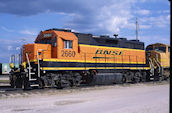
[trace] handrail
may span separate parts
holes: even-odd
[[[150,67],[150,68],[153,67],[152,59],[150,57],[149,59],[150,63],[149,61]]]
[[[154,74],[154,67],[152,61],[152,60],[153,59],[149,58],[150,69],[151,69],[153,76]]]
[[[155,59],[154,57],[153,59],[157,65],[159,69],[159,74],[161,71],[161,67],[160,63],[157,58]]]
[[[31,67],[28,55],[28,53],[26,53],[26,57],[29,67],[29,80],[31,80]]]
[[[37,50],[37,57],[38,69],[38,77],[40,77],[40,67],[39,58],[39,54]]]

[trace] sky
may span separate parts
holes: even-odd
[[[136,39],[136,26],[135,24],[137,16],[138,22],[138,36],[139,40],[143,42],[147,45],[155,43],[161,43],[170,44],[170,4],[168,0],[0,0],[0,57],[0,63],[9,63],[10,55],[19,53],[20,47],[24,44],[30,43],[34,43],[34,41],[39,32],[45,30],[53,28],[66,28],[76,32],[86,33],[90,33],[94,35],[108,35],[113,37],[113,34],[118,34],[119,37],[123,37],[129,39]]]

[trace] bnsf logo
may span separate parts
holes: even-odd
[[[100,49],[96,51],[96,54],[100,54],[113,55],[113,56],[118,55],[122,55],[123,52],[118,50],[100,50]]]

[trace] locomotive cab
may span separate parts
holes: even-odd
[[[65,57],[69,58],[70,59],[75,56],[78,51],[78,40],[76,36],[71,32],[69,31],[70,32],[55,30],[45,30],[47,31],[40,32],[40,33],[36,39],[35,42],[37,44],[48,44],[52,47],[49,50],[49,56],[45,57],[42,58],[44,59],[61,59]],[[41,49],[44,51],[47,51],[43,49]],[[42,51],[41,53],[43,53]]]
[[[149,65],[152,70],[155,70],[154,76],[157,71],[158,74],[156,75],[158,75],[164,79],[167,79],[168,78],[170,74],[169,70],[170,64],[170,46],[165,44],[157,43],[156,44],[152,44],[147,46],[146,51],[147,60]]]
[[[34,44],[27,44],[23,46],[23,62],[27,62],[26,54],[27,52],[30,61],[32,62],[36,62],[38,58],[43,61],[49,60],[62,59],[67,58],[66,60],[72,59],[77,56],[78,50],[78,40],[76,36],[73,33],[69,32],[59,31],[51,30],[47,30],[45,31],[41,31],[37,38],[36,39]]]

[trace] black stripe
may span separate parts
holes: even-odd
[[[98,69],[94,68],[97,70],[100,72],[100,71],[105,72],[116,72],[117,70],[123,72],[125,70],[129,70],[127,69]],[[63,71],[65,70],[57,70],[59,69],[55,70],[48,70],[47,68],[47,71]],[[78,71],[82,71],[84,70],[73,69],[73,70]],[[65,71],[73,71],[71,70],[70,70],[66,69]],[[91,70],[92,70],[92,69],[91,68]]]
[[[131,64],[117,63],[88,63],[74,62],[54,62],[46,61],[42,61],[41,63],[41,67],[147,67],[146,64]]]
[[[112,47],[117,48],[131,49],[140,50],[144,50],[144,43],[141,42],[140,45],[140,47],[136,47],[132,46],[134,47],[130,46],[132,47],[126,47],[121,45],[125,45],[127,44],[122,44],[114,46],[116,45],[112,44],[114,45],[110,45],[104,44],[105,45],[101,44],[94,44],[82,43],[78,43],[81,44],[86,45],[90,46],[88,45],[93,46],[97,46],[106,47],[110,47],[114,48]],[[137,44],[132,44],[135,45]]]

